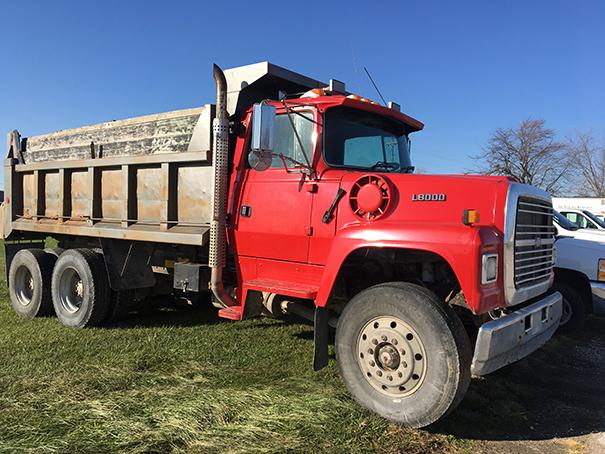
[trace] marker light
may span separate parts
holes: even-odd
[[[315,88],[308,91],[304,93],[301,97],[302,98],[315,98],[320,96],[324,96],[326,93],[324,89],[319,88]]]
[[[479,222],[480,218],[479,211],[474,209],[465,209],[463,212],[463,220],[462,220],[465,225],[471,225]]]
[[[599,259],[598,264],[598,275],[597,280],[600,281],[605,281],[605,259]]]

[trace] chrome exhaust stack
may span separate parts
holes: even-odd
[[[209,263],[211,270],[210,288],[218,302],[222,307],[234,306],[239,304],[224,287],[222,274],[226,263],[226,250],[227,246],[226,229],[227,204],[228,196],[229,122],[226,104],[227,90],[226,78],[220,67],[214,64],[213,73],[216,83],[216,113],[213,123],[213,146],[212,150],[213,168],[213,195],[211,199],[211,208],[212,216],[210,232]]]

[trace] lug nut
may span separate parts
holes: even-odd
[[[397,339],[393,339],[392,342],[393,345],[397,345],[398,343]]]
[[[372,342],[374,345],[377,345],[378,343],[377,339],[373,339]]]
[[[401,378],[402,378],[403,374],[400,372],[398,372],[398,377]]]
[[[377,375],[380,377],[382,377],[383,373],[381,371],[377,371]]]
[[[407,364],[404,360],[402,363],[403,368],[407,368]]]
[[[381,337],[382,341],[385,342],[387,341],[387,337],[384,335],[382,336]]]
[[[369,363],[371,367],[374,367],[375,366],[375,362],[374,361],[370,361]]]
[[[387,378],[390,382],[391,381],[393,380],[393,377],[389,375]]]
[[[368,353],[371,354],[375,353],[374,352],[374,350],[370,348],[369,350],[368,348]]]

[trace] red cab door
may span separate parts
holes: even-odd
[[[304,185],[299,185],[301,174],[289,174],[282,168],[272,168],[262,172],[249,170],[240,207],[236,232],[237,238],[237,255],[307,263],[309,247],[309,226],[312,202],[312,193],[307,192]]]
[[[311,111],[305,111],[300,115],[291,115],[301,142],[295,136],[291,123],[286,114],[277,115],[275,126],[275,152],[293,159],[285,162],[290,172],[284,167],[284,161],[275,155],[271,168],[263,171],[247,169],[235,230],[237,255],[306,263],[308,259],[311,230],[310,221],[313,195],[303,177],[299,163],[306,162],[305,153],[310,161],[315,147],[313,115]]]

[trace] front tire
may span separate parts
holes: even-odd
[[[101,325],[105,319],[110,307],[110,290],[107,275],[102,256],[89,249],[73,249],[62,252],[55,265],[52,280],[52,300],[58,318],[65,326],[80,328]]]
[[[433,423],[454,409],[462,399],[470,383],[471,348],[468,337],[460,321],[451,308],[439,300],[432,292],[413,284],[393,282],[374,286],[359,293],[346,305],[337,325],[335,349],[338,364],[344,382],[352,396],[363,406],[388,419],[408,427],[423,427]]]

